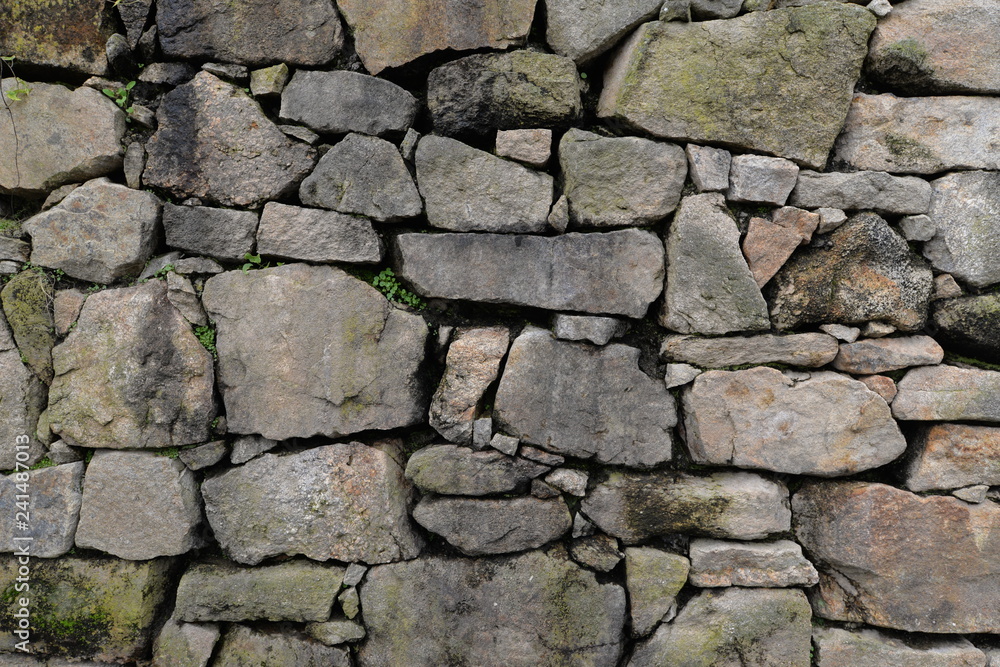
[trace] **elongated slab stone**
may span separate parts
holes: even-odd
[[[698,142],[719,142],[789,158],[813,168],[823,167],[844,120],[854,83],[858,78],[867,47],[868,37],[875,25],[874,17],[859,6],[826,3],[816,6],[750,13],[734,19],[693,23],[653,22],[642,25],[619,49],[607,71],[597,116],[617,120],[656,136]]]
[[[401,275],[421,294],[428,297],[458,299],[490,303],[507,303],[559,310],[628,315],[640,319],[662,290],[664,267],[662,242],[652,233],[632,229],[598,234],[571,233],[555,237],[547,237],[488,234],[403,234],[397,237]]]
[[[837,339],[830,335],[818,333],[806,333],[782,336],[769,334],[746,337],[730,337],[712,338],[693,336],[668,336],[661,345],[660,354],[664,360],[689,363],[708,368],[716,368],[749,364],[781,363],[804,367],[820,367],[832,361],[837,355],[839,348]]]
[[[1000,484],[1000,428],[965,424],[934,424],[918,432],[914,442],[914,455],[907,465],[905,483],[907,488],[916,492],[938,489],[952,489],[981,484],[994,486]]]
[[[813,600],[814,613],[825,618],[911,631],[939,633],[996,633],[1000,627],[1000,610],[993,602],[1000,593],[1000,507],[992,503],[974,505],[946,496],[922,497],[887,485],[858,482],[819,482],[806,484],[792,499],[796,538],[820,565],[820,586]]]
[[[965,637],[930,637],[918,635],[911,637],[892,636],[874,629],[866,628],[854,631],[830,627],[814,627],[813,640],[816,649],[817,667],[882,667],[888,665],[896,667],[989,667],[990,663],[986,656]]]
[[[934,226],[933,237],[924,244],[923,253],[934,267],[976,287],[983,287],[1000,281],[1000,230],[984,221],[1000,216],[1000,173],[984,171],[974,171],[949,174],[932,182],[933,195],[929,216]]]
[[[406,466],[406,477],[423,491],[438,494],[476,496],[513,492],[524,488],[531,479],[548,471],[548,467],[524,459],[510,457],[496,450],[478,451],[453,445],[436,445],[418,450],[409,459]]]
[[[221,640],[212,664],[216,667],[243,667],[247,665],[294,665],[298,667],[351,667],[352,663],[349,652],[346,647],[331,647],[310,639],[298,632],[276,628],[269,628],[260,630],[243,625],[235,624],[230,627]]]
[[[888,214],[925,214],[931,204],[931,187],[926,181],[917,177],[898,177],[879,171],[868,171],[852,173],[818,173],[807,169],[798,173],[798,179],[790,197],[789,205],[812,209],[827,207],[845,210],[869,209]]]
[[[800,546],[789,540],[780,540],[770,543],[748,543],[699,538],[691,541],[689,552],[691,560],[690,580],[693,585],[701,587],[724,587],[731,586],[754,587],[770,587],[811,586],[818,583],[818,573],[811,563],[804,557]]]
[[[1000,422],[1000,402],[996,399],[1000,391],[1000,372],[983,370],[958,368],[953,366],[943,365],[916,368],[908,372],[898,384],[898,393],[893,402],[893,414],[897,419],[945,421],[971,420],[975,421]]]
[[[933,338],[926,336],[911,336],[874,339],[866,339],[841,345],[837,357],[833,362],[834,368],[850,373],[868,375],[887,372],[913,366],[936,365],[943,361],[944,351]]]

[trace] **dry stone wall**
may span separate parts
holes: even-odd
[[[816,1],[812,0],[116,0],[4,1],[0,16],[0,665],[308,666],[595,666],[984,667],[1000,665],[1000,197],[1000,7],[991,0]]]

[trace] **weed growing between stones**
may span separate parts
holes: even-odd
[[[404,304],[419,310],[426,308],[426,303],[419,297],[415,294],[404,288],[396,278],[395,274],[391,268],[385,268],[378,274],[371,279],[371,285],[380,291],[389,300]]]
[[[132,88],[136,85],[136,81],[132,80],[124,86],[120,88],[103,88],[102,92],[116,103],[124,112],[130,116],[134,112],[134,108],[129,102]]]
[[[197,326],[193,330],[198,340],[212,355],[214,359],[218,359],[217,349],[215,344],[216,336],[216,331],[210,323],[209,325]]]

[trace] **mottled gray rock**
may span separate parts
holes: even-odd
[[[846,343],[852,343],[857,340],[861,333],[860,329],[856,327],[850,327],[838,324],[823,324],[818,328],[822,331]]]
[[[433,226],[454,231],[527,232],[541,232],[547,229],[547,219],[553,200],[553,177],[473,148],[457,140],[435,136],[424,136],[418,145],[415,160],[418,186],[425,202],[428,223]]]
[[[666,328],[683,333],[723,334],[732,332],[770,329],[767,305],[739,248],[739,232],[722,195],[717,193],[707,193],[683,198],[670,227],[666,241],[667,273],[664,302],[658,322]]]
[[[331,61],[339,52],[343,44],[342,27],[336,10],[331,3],[320,0],[258,0],[231,4],[221,0],[161,0],[157,5],[157,25],[160,45],[165,55],[172,58],[215,59],[225,62],[258,65],[280,62],[310,66],[323,65]]]
[[[879,338],[891,335],[896,332],[896,327],[892,324],[879,321],[870,321],[864,324],[862,331],[862,336],[868,338]]]
[[[224,260],[240,261],[252,250],[258,223],[258,216],[255,212],[197,206],[179,206],[167,203],[163,207],[163,226],[168,246],[201,255],[206,255]]]
[[[632,547],[625,549],[626,571],[626,583],[629,594],[633,637],[647,636],[661,620],[671,621],[676,612],[676,596],[687,581],[690,565],[688,559],[683,556],[651,547]]]
[[[289,67],[284,63],[280,63],[269,67],[255,70],[250,73],[250,84],[251,92],[254,97],[270,97],[277,96],[281,94],[290,77]]]
[[[305,633],[318,641],[330,646],[347,643],[353,643],[363,639],[366,635],[365,627],[359,622],[343,619],[336,619],[324,622],[308,624],[305,628]]]
[[[206,313],[201,305],[197,292],[189,279],[172,272],[167,273],[167,298],[187,321],[197,327],[203,327],[209,324]]]
[[[45,448],[29,435],[35,433],[40,414],[45,407],[46,399],[45,387],[41,380],[28,369],[22,361],[6,319],[0,313],[0,393],[4,400],[4,409],[0,411],[0,470],[11,470],[15,467],[17,451],[27,452],[29,461],[21,461],[31,466],[44,455]],[[28,449],[18,449],[18,444],[28,444]]]
[[[404,133],[414,121],[418,106],[417,100],[406,90],[388,81],[359,73],[340,70],[329,72],[298,70],[282,93],[280,118],[304,124],[317,132],[331,134],[354,132],[378,136]]]
[[[882,171],[864,171],[852,173],[833,172],[825,173],[804,170],[799,173],[795,188],[791,193],[790,204],[811,209],[826,207],[847,210],[867,209],[889,214],[921,214],[927,212],[931,202],[931,186],[923,179],[911,176],[905,177],[894,176]]]
[[[816,210],[816,213],[820,215],[820,223],[817,228],[816,232],[820,234],[825,234],[834,230],[847,221],[847,216],[844,210],[824,207]]]
[[[187,82],[194,77],[199,69],[187,63],[177,62],[154,62],[143,68],[137,79],[140,82],[173,87]],[[223,78],[233,78],[215,68],[211,63],[207,63],[201,68]],[[123,2],[119,7],[125,6]]]
[[[217,262],[211,259],[202,257],[191,257],[178,260],[174,263],[174,271],[179,275],[187,276],[190,275],[215,275],[224,271],[223,267]]]
[[[639,24],[656,16],[663,0],[631,0],[609,3],[590,0],[583,2],[571,0],[545,0],[546,29],[545,38],[552,50],[579,63],[585,63],[606,51]]]
[[[751,13],[728,21],[687,23],[648,22],[639,28],[617,51],[607,72],[597,111],[599,117],[617,120],[656,136],[696,142],[722,143],[788,158],[812,168],[822,168],[842,126],[853,85],[857,81],[875,19],[870,12],[854,5],[823,4],[817,6]]]
[[[599,348],[554,340],[548,331],[529,328],[513,342],[495,399],[494,416],[501,430],[516,436],[522,441],[561,454],[617,465],[652,467],[671,458],[672,428],[676,423],[676,411],[673,399],[661,384],[644,374],[638,367],[639,349],[617,344]]]
[[[207,518],[220,545],[236,562],[254,565],[271,556],[301,554],[315,560],[331,559],[379,563],[416,557],[422,543],[409,522],[407,513],[412,489],[404,478],[402,468],[388,452],[357,443],[322,446],[286,456],[267,454],[205,480],[202,485]]]
[[[899,223],[899,228],[902,235],[909,241],[927,241],[931,240],[936,232],[936,228],[932,219],[927,215],[922,214],[918,215],[904,216]]]
[[[217,323],[220,387],[225,401],[229,430],[236,433],[257,433],[274,440],[317,435],[342,435],[370,429],[389,429],[413,424],[425,418],[427,402],[416,371],[422,360],[428,330],[422,318],[392,306],[376,289],[333,267],[291,264],[252,272],[233,271],[214,276],[206,284],[202,300],[211,318]],[[287,341],[296,341],[291,350]]]
[[[933,222],[934,236],[924,245],[923,254],[935,267],[977,287],[983,287],[1000,281],[1000,233],[991,225],[983,225],[984,220],[1000,215],[1000,174],[995,172],[975,171],[950,174],[932,182],[933,196],[929,216]]]
[[[473,424],[472,449],[481,450],[485,449],[491,445],[493,434],[493,422],[492,417],[483,417],[475,419]]]
[[[146,161],[146,152],[143,144],[139,142],[131,142],[126,149],[123,160],[123,169],[125,176],[126,185],[130,188],[138,190],[142,188],[142,173],[145,167]]]
[[[812,635],[816,650],[818,667],[882,667],[889,664],[895,667],[984,667],[987,663],[985,654],[963,637],[945,638],[919,636],[904,638],[897,635],[890,636],[876,629],[864,628],[854,631],[831,627],[815,627]]]
[[[179,622],[172,616],[164,624],[153,644],[153,667],[207,667],[215,646],[221,634],[217,624],[195,624]]]
[[[695,186],[699,192],[728,190],[732,156],[730,152],[724,149],[698,145],[690,143],[685,147],[689,168],[689,173]]]
[[[24,494],[24,488],[18,489],[19,480],[16,475],[0,476],[0,512],[12,519],[0,525],[0,551],[18,553],[27,545],[32,556],[44,558],[52,558],[62,556],[72,548],[81,506],[81,482],[84,470],[82,461],[32,471],[28,478],[28,493]],[[18,530],[13,519],[21,509],[16,503],[24,500],[23,495],[28,495],[29,530]],[[22,538],[31,538],[29,543]]]
[[[298,192],[303,204],[330,209],[344,213],[362,215],[381,222],[399,220],[419,215],[423,210],[420,196],[409,172],[397,148],[383,139],[351,133],[322,157],[313,172],[303,182]]]
[[[447,135],[470,133],[484,134],[494,129],[542,128],[564,126],[575,120],[582,112],[578,73],[573,61],[558,55],[521,50],[502,54],[477,54],[456,60],[434,69],[429,75],[427,104],[436,130]]]
[[[128,560],[142,560],[182,554],[202,544],[199,532],[202,516],[197,483],[192,472],[179,461],[151,452],[97,451],[87,467],[78,527],[75,538],[76,546],[98,549]]]
[[[350,651],[341,647],[330,647],[306,637],[294,631],[282,631],[276,628],[260,630],[237,624],[231,626],[222,638],[212,663],[213,667],[248,667],[252,665],[265,665],[307,667],[351,667]]]
[[[572,559],[585,567],[600,572],[609,572],[614,569],[623,558],[624,554],[618,550],[618,544],[615,538],[601,534],[578,538],[572,541],[569,546],[569,552]]]
[[[952,495],[966,502],[976,504],[984,502],[987,499],[990,489],[989,485],[981,484],[952,490]]]
[[[293,191],[301,179],[313,168],[315,152],[312,148],[290,139],[265,115],[258,104],[239,88],[203,71],[190,82],[174,89],[165,95],[157,111],[158,129],[147,144],[148,158],[144,178],[146,184],[162,188],[177,198],[195,197],[225,206],[253,208]]]
[[[535,551],[515,556],[489,559],[455,559],[432,557],[373,568],[360,592],[369,637],[359,650],[360,665],[410,665],[414,667],[440,666],[443,655],[470,665],[495,663],[499,655],[509,667],[533,667],[540,664],[568,664],[596,665],[615,664],[621,655],[626,606],[624,589],[613,583],[598,583],[594,574],[571,562],[561,548],[547,552]]]
[[[360,612],[360,597],[356,587],[350,587],[340,593],[337,599],[343,612],[347,619],[356,619]]]
[[[400,261],[400,275],[424,296],[494,303],[508,303],[550,309],[626,315],[640,319],[661,291],[663,278],[663,246],[658,237],[648,232],[631,229],[597,234],[570,233],[554,237],[520,236],[497,234],[401,234],[396,240]],[[477,266],[474,272],[466,267]]]
[[[0,303],[22,360],[33,373],[47,384],[51,383],[53,376],[52,349],[55,343],[54,322],[52,308],[53,296],[53,281],[43,273],[28,269],[11,277],[0,291]]]
[[[748,154],[733,156],[731,164],[729,179],[730,184],[725,198],[731,201],[760,203],[783,206],[792,190],[796,185],[799,169],[794,163],[786,159]]]
[[[953,169],[1000,169],[1000,143],[996,138],[1000,132],[1000,99],[989,97],[944,96],[938,97],[897,97],[891,94],[871,95],[859,93],[854,96],[843,130],[835,146],[834,159],[843,162],[851,169],[884,171],[895,173],[933,174]]]
[[[406,477],[423,491],[437,494],[475,496],[509,493],[525,489],[531,479],[537,477],[547,471],[547,467],[527,460],[511,458],[496,450],[474,451],[468,448],[451,445],[435,445],[418,450],[410,457],[406,466]]]
[[[1000,422],[1000,403],[995,399],[1000,389],[1000,372],[959,368],[952,366],[942,365],[915,368],[909,371],[898,384],[899,393],[893,403],[893,415],[898,419],[948,421],[967,420],[993,422]]]
[[[537,548],[565,535],[572,527],[572,516],[562,499],[544,500],[528,496],[505,499],[483,499],[448,497],[423,498],[413,510],[413,519],[429,531],[440,535],[463,553],[471,556],[506,553]]]
[[[558,313],[554,316],[552,329],[555,337],[563,340],[580,341],[588,341],[598,345],[606,345],[612,338],[624,333],[626,327],[625,323],[618,319],[609,317],[583,316]]]
[[[812,586],[818,583],[818,573],[811,563],[804,557],[800,546],[789,540],[780,540],[769,543],[748,543],[699,538],[691,541],[689,552],[691,561],[690,581],[696,587],[724,587],[731,586],[771,588],[797,586]]]
[[[986,426],[959,424],[935,424],[919,430],[913,441],[914,452],[906,467],[905,486],[915,492],[943,489],[953,489],[977,484],[1000,485],[1000,429]]]
[[[5,260],[9,260],[21,263],[27,262],[29,258],[31,250],[31,245],[27,242],[5,236],[0,236],[0,259]]]
[[[257,233],[257,251],[259,255],[272,256],[285,259],[318,262],[377,263],[382,260],[382,243],[371,222],[366,218],[337,212],[268,202],[263,209]]]
[[[773,533],[788,531],[792,514],[788,508],[788,492],[784,485],[751,473],[739,472],[718,473],[705,477],[664,473],[612,472],[606,481],[595,487],[581,503],[581,511],[602,530],[632,545],[658,535],[681,533],[735,539],[761,539]]]
[[[544,168],[550,159],[552,150],[552,129],[514,129],[512,130],[499,130],[496,137],[495,148],[495,155],[515,160],[536,168]]]
[[[694,336],[666,336],[659,351],[661,358],[668,361],[685,362],[707,368],[719,368],[749,364],[779,363],[805,367],[821,367],[832,361],[837,355],[839,347],[836,339],[829,335],[817,333],[807,333],[781,336],[769,334],[746,337],[709,338]]]
[[[49,450],[46,455],[49,460],[58,465],[80,461],[82,460],[81,451],[77,448],[71,447],[61,440],[57,440],[49,445]]]
[[[563,193],[554,203],[547,219],[548,224],[550,228],[559,233],[565,232],[569,225],[569,207],[567,198]]]
[[[490,439],[490,447],[503,453],[512,456],[516,454],[520,440],[518,438],[497,433]]]
[[[351,587],[356,586],[362,581],[369,568],[358,563],[351,563],[348,566],[344,575],[343,585]]]
[[[563,136],[559,146],[559,160],[563,175],[563,190],[568,199],[571,224],[577,227],[610,227],[647,225],[665,218],[678,204],[686,175],[687,162],[680,146],[634,137],[609,138],[572,128]]]
[[[217,62],[206,62],[201,67],[201,69],[218,77],[237,84],[245,86],[249,81],[249,70],[246,66],[233,63]]]
[[[956,298],[945,298],[934,303],[933,317],[937,338],[948,348],[976,358],[991,362],[1000,361],[1000,294],[988,293],[975,296]],[[956,287],[952,279],[952,286],[949,291],[953,294]]]
[[[558,468],[545,477],[545,482],[554,487],[562,491],[578,497],[582,497],[586,495],[587,486],[589,475],[585,472],[581,470],[569,468]]]
[[[280,443],[257,435],[247,435],[240,437],[233,441],[230,462],[235,465],[240,465],[276,447]]]
[[[198,470],[209,467],[216,464],[224,458],[228,450],[224,441],[214,441],[189,449],[184,449],[179,452],[178,457],[190,470]]]
[[[89,447],[128,448],[180,446],[207,441],[209,423],[215,415],[213,358],[191,331],[190,325],[167,299],[165,285],[157,280],[136,286],[99,292],[88,297],[75,329],[53,351],[55,378],[50,388],[48,410],[52,431],[72,444]]]
[[[687,603],[672,623],[662,624],[652,637],[637,646],[628,665],[632,667],[651,667],[659,665],[712,665],[716,667],[742,667],[746,665],[806,665],[810,663],[811,645],[811,610],[805,594],[798,590],[764,589],[747,589],[732,587],[720,591],[706,590]]]
[[[840,345],[838,356],[833,362],[833,368],[850,373],[867,375],[887,372],[913,366],[936,365],[943,361],[944,351],[936,341],[928,336],[912,336],[875,339],[867,339],[852,343]]]
[[[704,371],[694,366],[687,364],[666,363],[664,382],[668,389],[685,385],[692,381]]]

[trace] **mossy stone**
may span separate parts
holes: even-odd
[[[47,384],[53,380],[52,349],[55,343],[55,333],[52,307],[54,292],[51,280],[43,273],[33,270],[27,270],[20,273],[10,280],[0,293],[0,297],[5,315],[23,359],[30,369]]]

